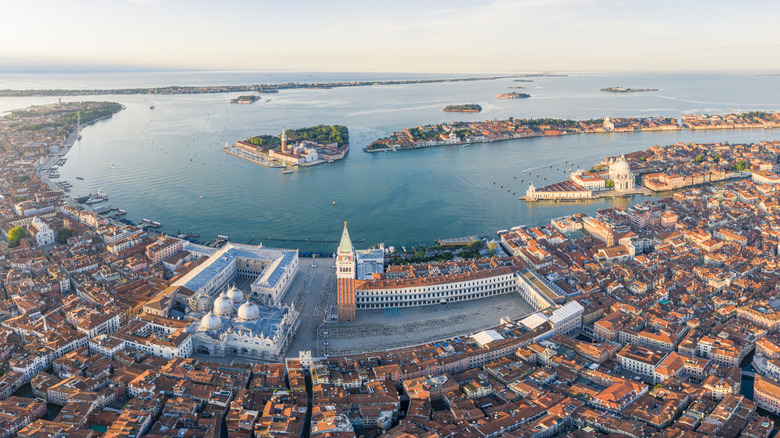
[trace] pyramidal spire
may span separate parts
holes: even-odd
[[[347,223],[345,220],[344,224],[344,228],[341,239],[338,249],[338,253],[351,253],[354,251],[347,227]]]

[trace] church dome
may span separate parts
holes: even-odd
[[[229,316],[233,314],[234,308],[234,304],[232,299],[228,297],[224,291],[214,302],[213,307],[213,311],[215,315],[220,316]]]
[[[203,330],[219,330],[222,326],[222,322],[220,318],[209,311],[201,320],[200,327]]]
[[[208,311],[211,306],[211,297],[207,295],[202,293],[197,293],[199,294],[192,295],[188,301],[188,305],[192,311],[202,313]]]
[[[245,301],[244,295],[237,287],[236,289],[235,284],[227,293],[227,297],[231,299],[233,302],[235,307],[241,304]]]
[[[622,156],[610,166],[610,173],[625,175],[628,175],[632,172],[629,165],[623,156]]]
[[[260,315],[260,311],[257,305],[248,301],[240,306],[238,310],[238,319],[245,321],[255,321],[259,319]]]

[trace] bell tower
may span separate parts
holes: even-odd
[[[356,267],[355,252],[351,242],[347,228],[347,222],[345,222],[341,240],[336,254],[337,290],[338,320],[341,322],[347,321],[352,322],[356,321],[356,309],[355,286]]]

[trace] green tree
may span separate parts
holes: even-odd
[[[24,228],[20,226],[13,228],[9,231],[8,236],[8,241],[9,247],[15,247],[19,245],[19,240],[26,237],[26,232]]]
[[[56,238],[57,243],[66,244],[68,240],[72,235],[72,231],[71,229],[66,227],[63,227],[58,230]]]
[[[700,163],[704,161],[704,155],[700,154],[696,156],[695,159],[696,162]]]
[[[741,159],[736,163],[732,166],[733,170],[738,171],[743,171],[747,169],[748,168],[748,164],[746,160],[745,159]]]
[[[498,246],[496,242],[490,242],[487,246],[490,255],[494,256],[496,255],[496,251]]]
[[[614,182],[608,179],[606,180],[605,181],[605,187],[608,188],[614,188],[615,186]]]

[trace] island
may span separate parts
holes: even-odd
[[[482,108],[479,104],[460,104],[458,105],[449,105],[443,109],[443,111],[450,112],[481,112]]]
[[[660,91],[655,88],[637,88],[615,87],[610,87],[608,88],[603,88],[599,91],[605,92],[616,93],[634,93],[643,92]]]
[[[252,91],[260,93],[275,93],[280,90],[293,89],[326,89],[340,87],[391,85],[425,84],[452,82],[484,81],[518,77],[516,74],[507,76],[491,76],[456,78],[426,79],[397,80],[351,81],[312,83],[289,82],[285,83],[244,85],[214,85],[192,86],[176,86],[141,88],[98,89],[30,89],[26,90],[10,89],[0,89],[0,97],[51,96],[111,95],[128,95],[149,94],[156,95],[179,94],[203,94]]]
[[[230,103],[237,104],[250,104],[261,99],[262,98],[258,95],[243,95],[236,98],[230,100]]]
[[[530,94],[524,93],[511,92],[509,93],[505,93],[496,95],[496,98],[501,99],[515,99],[526,98],[530,98],[531,96]]]
[[[231,145],[226,144],[223,150],[232,155],[269,167],[308,166],[331,162],[343,159],[349,151],[349,136],[347,127],[340,125],[318,125],[318,126],[287,130],[283,130],[280,136],[266,135],[255,136]]]
[[[460,121],[418,126],[391,133],[388,137],[377,139],[362,149],[367,152],[375,152],[416,149],[439,146],[456,145],[468,146],[473,143],[483,143],[523,138],[593,133],[613,133],[680,130],[753,129],[780,128],[780,112],[750,111],[736,114],[709,115],[683,114],[681,124],[676,118],[659,116],[649,117],[599,118],[587,120],[570,120],[546,118],[534,119],[514,119],[467,122]]]

